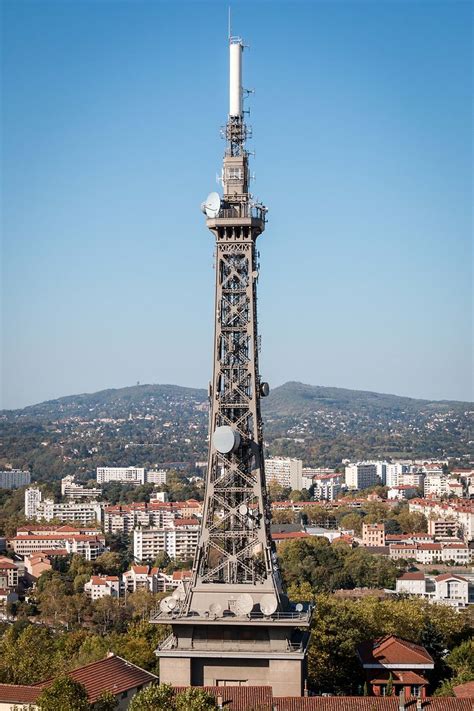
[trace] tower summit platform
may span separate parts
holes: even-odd
[[[245,147],[250,132],[244,121],[242,78],[243,41],[237,37],[229,37],[230,71],[229,114],[224,132],[226,143],[222,174],[223,195],[211,193],[202,206],[207,226],[214,236],[216,244],[215,322],[213,379],[209,385],[210,415],[210,440],[202,523],[190,582],[182,585],[169,597],[162,600],[150,621],[170,625],[172,632],[155,651],[160,661],[160,681],[177,686],[270,685],[275,696],[300,696],[303,691],[305,663],[312,609],[308,603],[290,604],[283,587],[275,549],[270,534],[271,511],[265,484],[260,398],[268,395],[270,386],[259,377],[259,341],[257,327],[257,284],[260,266],[255,242],[265,228],[267,208],[254,200],[249,190],[249,155]]]

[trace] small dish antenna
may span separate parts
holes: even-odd
[[[169,596],[161,600],[160,605],[160,610],[164,613],[171,612],[176,606],[178,602],[176,598],[171,596]]]
[[[248,513],[248,509],[247,505],[243,504],[242,503],[239,507],[238,511],[240,515],[244,516]]]
[[[219,194],[216,192],[211,192],[207,197],[205,201],[201,205],[201,210],[209,219],[216,218],[220,210],[221,204],[221,200]]]
[[[173,598],[179,601],[183,601],[186,597],[186,592],[183,585],[181,583],[173,592],[171,596]]]
[[[222,617],[223,612],[223,608],[222,607],[218,602],[215,602],[210,604],[209,609],[209,613],[215,617],[218,618],[218,617]]]
[[[252,611],[254,604],[252,596],[247,593],[245,593],[238,596],[236,602],[236,610],[238,614],[243,615],[248,615]]]
[[[304,607],[302,603],[297,603],[295,608],[296,612],[300,613],[303,612]]]
[[[275,613],[278,606],[278,602],[276,596],[272,594],[266,594],[261,597],[260,603],[260,608],[262,612],[265,616],[269,616]]]
[[[214,431],[212,438],[212,444],[217,451],[222,454],[227,454],[237,449],[240,443],[240,436],[238,432],[234,430],[229,426],[226,425],[222,426],[218,426]]]

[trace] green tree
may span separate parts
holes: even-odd
[[[91,706],[91,711],[113,711],[117,708],[118,702],[116,697],[113,693],[109,691],[104,691],[99,697]]]
[[[171,711],[174,707],[174,697],[172,685],[162,684],[160,685],[152,685],[145,688],[140,691],[133,697],[129,706],[129,711]]]
[[[203,689],[194,687],[190,687],[176,695],[175,700],[175,707],[176,711],[213,711],[219,708],[218,707],[215,698]]]
[[[85,687],[80,683],[72,679],[66,675],[61,675],[55,679],[51,685],[44,690],[38,698],[36,703],[41,711],[90,711],[90,705]]]

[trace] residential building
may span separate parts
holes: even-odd
[[[375,546],[377,547],[386,545],[385,536],[385,523],[374,523],[372,524],[362,523],[362,546]]]
[[[76,483],[74,475],[68,475],[61,479],[61,492],[62,496],[72,499],[88,499],[95,500],[101,496],[102,492],[101,488],[95,487],[90,488]]]
[[[164,502],[157,500],[153,500],[148,503],[140,502],[125,505],[105,506],[104,511],[104,530],[108,533],[119,534],[124,533],[129,534],[135,528],[164,528],[173,526],[173,521],[177,518],[196,518],[202,514],[202,503],[195,500],[190,500],[182,502]]]
[[[0,557],[0,589],[7,589],[11,591],[16,591],[18,586],[18,567],[11,559],[4,557]]]
[[[167,528],[134,529],[133,533],[134,557],[136,561],[154,561],[160,553],[165,552],[173,559],[180,560],[188,560],[193,559],[199,536],[200,523],[195,519],[176,519],[173,523],[173,527]]]
[[[152,483],[156,485],[166,485],[167,481],[167,471],[163,469],[158,470],[147,470],[146,475],[146,483]]]
[[[24,560],[25,570],[25,576],[28,582],[35,583],[44,571],[45,572],[51,570],[52,566],[50,557],[42,552],[34,553],[29,556],[25,556]]]
[[[314,476],[312,481],[313,489],[313,499],[320,501],[334,501],[340,493],[345,483],[345,474],[333,472]]]
[[[395,559],[414,560],[418,563],[424,564],[441,563],[454,563],[458,565],[468,565],[470,558],[470,554],[468,546],[462,543],[450,543],[435,542],[431,543],[401,543],[389,545],[390,553],[390,558]]]
[[[443,538],[458,537],[460,530],[458,522],[453,518],[440,519],[434,518],[428,518],[428,533],[437,538]]]
[[[102,484],[113,482],[127,483],[129,484],[142,485],[146,483],[145,474],[145,469],[138,467],[98,467],[96,473],[97,483]]]
[[[424,598],[433,603],[448,605],[457,609],[462,609],[469,605],[474,603],[474,578],[473,574],[460,575],[456,573],[445,573],[437,576],[427,575],[421,572],[403,573],[396,581],[396,592]]]
[[[303,467],[302,472],[302,488],[309,489],[314,483],[314,479],[319,478],[326,475],[330,475],[335,473],[334,469],[321,467],[317,468],[307,467]]]
[[[467,499],[458,499],[451,501],[440,501],[421,499],[413,499],[409,501],[409,511],[412,512],[416,511],[422,513],[428,520],[443,519],[451,519],[457,522],[461,537],[467,542],[474,540],[474,501]]]
[[[91,501],[83,502],[78,501],[65,503],[57,503],[52,499],[44,499],[36,505],[36,519],[48,521],[55,520],[65,523],[69,523],[83,525],[93,522],[101,523],[102,519],[103,504],[98,502]]]
[[[302,460],[293,458],[275,457],[265,459],[265,475],[267,483],[275,482],[286,488],[300,491],[303,487],[303,480],[302,482],[303,471]]]
[[[30,487],[25,490],[24,508],[25,506],[25,517],[28,519],[37,517],[38,507],[41,502],[42,498],[42,494],[39,488],[34,487]]]
[[[436,470],[436,471],[427,472],[424,479],[424,497],[440,497],[448,493],[448,482],[449,476],[441,471]]]
[[[385,696],[389,690],[389,680],[393,689],[392,693],[396,696],[400,696],[402,689],[406,698],[413,697],[425,699],[428,681],[425,673],[434,669],[434,660],[424,647],[395,636],[389,635],[360,645],[357,650],[358,657],[366,673],[369,695],[378,696]]]
[[[410,499],[416,496],[417,491],[416,487],[405,484],[401,484],[388,489],[387,496],[388,500],[405,500]]]
[[[345,483],[348,488],[354,490],[361,490],[381,483],[381,479],[378,473],[378,468],[376,463],[359,462],[361,463],[351,464],[345,467]]]
[[[83,666],[68,672],[68,676],[85,687],[90,705],[95,704],[103,693],[107,691],[112,693],[116,698],[116,711],[125,711],[129,706],[130,702],[137,692],[148,685],[158,683],[158,677],[151,673],[110,652],[104,659]],[[0,684],[0,711],[12,711],[19,708],[27,708],[35,711],[38,707],[36,703],[41,693],[55,681],[54,677],[33,685],[22,685]]]
[[[37,533],[24,533],[8,539],[8,545],[17,555],[26,556],[30,556],[35,553],[50,551],[54,555],[60,551],[69,554],[76,554],[84,556],[88,560],[95,560],[100,554],[106,550],[105,545],[105,536],[100,532],[96,535],[91,535],[80,533],[75,533],[56,531],[55,532]]]
[[[120,580],[118,576],[94,575],[84,585],[84,592],[92,601],[106,597],[118,598],[120,595]]]
[[[29,471],[24,471],[16,469],[9,470],[4,470],[0,471],[0,488],[13,489],[18,488],[30,484],[31,480],[31,475]]]

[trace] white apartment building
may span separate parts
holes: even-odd
[[[301,491],[303,487],[303,471],[302,460],[293,458],[273,457],[265,460],[265,475],[267,484],[271,482],[275,482],[286,488],[289,487],[293,490]]]
[[[134,559],[137,561],[154,561],[160,553],[165,552],[173,559],[180,560],[188,560],[194,558],[194,554],[196,549],[199,537],[199,523],[186,520],[176,520],[173,528],[134,529],[133,534],[133,539]]]
[[[171,527],[177,514],[173,506],[167,505],[161,502],[150,502],[149,504],[145,503],[133,503],[129,505],[124,505],[106,506],[104,509],[104,528],[105,532],[114,534],[129,533],[135,528],[139,527],[144,528],[148,528],[152,527],[157,528]]]
[[[100,524],[102,519],[103,504],[96,502],[57,503],[50,499],[46,499],[37,504],[35,518],[39,520],[43,519],[47,521],[57,520],[63,523],[67,523],[83,525],[96,521]]]
[[[25,508],[25,517],[28,519],[37,517],[38,506],[41,502],[42,498],[42,493],[38,488],[34,487],[30,487],[25,490],[24,506]]]
[[[405,484],[389,488],[387,494],[388,500],[406,500],[411,498],[415,496],[417,492],[417,488],[412,486]]]
[[[334,469],[319,467],[321,468],[303,467],[302,472],[302,488],[309,489],[313,484],[315,479],[320,479],[322,476],[335,474]]]
[[[458,523],[458,530],[464,541],[469,541],[474,540],[474,501],[467,500],[445,501],[436,501],[421,499],[414,499],[409,501],[409,512],[421,512],[428,520],[440,520],[449,519]]]
[[[82,534],[74,535],[64,535],[60,533],[50,533],[18,535],[8,540],[9,547],[17,554],[23,556],[30,556],[35,553],[46,551],[51,551],[58,550],[65,551],[69,554],[76,554],[84,556],[88,561],[94,560],[102,553],[106,550],[105,545],[105,537],[101,535],[95,536],[90,536]]]
[[[433,473],[426,473],[424,480],[424,497],[439,497],[445,494],[448,494],[448,482],[449,478],[448,475],[438,471]]]
[[[118,482],[138,485],[142,485],[146,483],[146,474],[144,468],[130,467],[98,467],[96,473],[97,483],[102,484],[113,482]]]
[[[24,471],[16,469],[10,470],[4,470],[0,471],[0,488],[12,489],[19,488],[26,485],[30,484],[31,480],[31,475],[29,471]]]
[[[396,592],[399,594],[406,594],[424,598],[433,603],[446,604],[458,609],[464,608],[468,605],[474,603],[474,581],[472,576],[466,577],[458,574],[446,573],[435,577],[426,575],[420,572],[406,573],[396,580]]]
[[[156,485],[165,485],[167,482],[167,470],[148,470],[146,473],[146,483],[152,483]]]
[[[313,478],[312,483],[314,487],[313,492],[313,498],[316,500],[322,500],[331,501],[336,499],[339,494],[340,494],[345,483],[345,474],[333,472],[331,473],[318,475]]]
[[[448,543],[434,542],[432,543],[406,543],[390,544],[389,548],[390,552],[390,558],[395,560],[399,559],[410,560],[414,560],[418,563],[422,564],[445,563],[454,563],[458,565],[467,565],[470,560],[470,554],[468,546],[462,543]]]
[[[76,483],[74,475],[67,475],[61,479],[61,492],[62,496],[72,499],[82,499],[86,498],[95,500],[101,495],[102,491],[100,488],[89,488]]]
[[[378,468],[377,463],[363,462],[358,462],[360,463],[351,464],[345,467],[345,483],[348,488],[354,490],[359,490],[371,487],[381,483],[382,481],[378,473]]]
[[[116,598],[120,597],[120,580],[118,576],[91,576],[90,580],[84,584],[84,593],[93,601],[106,597]]]

